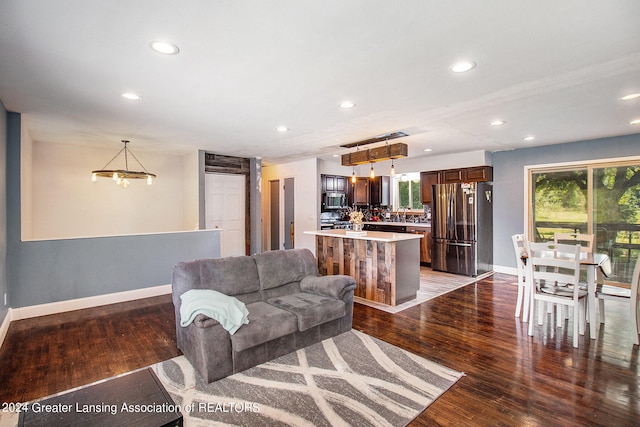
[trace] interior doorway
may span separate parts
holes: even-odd
[[[205,173],[205,228],[210,229],[221,229],[221,257],[246,255],[245,234],[245,218],[246,180],[244,175],[228,174]]]
[[[293,249],[295,246],[295,233],[294,190],[295,189],[294,182],[294,178],[285,178],[284,183],[284,222],[285,226],[284,249]]]
[[[280,249],[280,217],[279,213],[280,209],[280,180],[269,181],[269,199],[270,221],[270,250],[276,250]]]

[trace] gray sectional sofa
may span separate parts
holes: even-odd
[[[177,346],[207,382],[211,382],[328,338],[350,330],[352,326],[353,300],[355,281],[352,277],[342,275],[318,276],[317,261],[311,251],[304,249],[270,251],[250,256],[231,257],[219,259],[206,259],[178,263],[173,270],[172,295],[176,316]],[[249,323],[243,325],[232,335],[217,321],[203,314],[197,314],[192,322],[186,326],[181,326],[181,295],[191,289],[211,289],[236,298],[247,306]]]

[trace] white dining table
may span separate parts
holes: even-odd
[[[611,264],[609,256],[607,254],[599,253],[581,253],[580,265],[586,267],[587,275],[588,299],[588,314],[587,319],[590,324],[590,338],[595,340],[596,334],[596,309],[597,297],[596,293],[597,281],[597,269],[599,268],[602,273],[605,277],[609,277],[611,274]]]

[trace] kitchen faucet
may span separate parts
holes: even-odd
[[[406,222],[406,215],[408,208],[406,207],[400,207],[404,210],[403,213],[403,222]]]

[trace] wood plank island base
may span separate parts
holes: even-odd
[[[321,275],[345,274],[354,277],[356,281],[355,296],[391,306],[397,305],[415,298],[420,285],[420,257],[419,240],[423,235],[369,231],[362,235],[352,234],[347,230],[319,230],[303,232],[316,236],[316,254],[318,261],[318,267]]]

